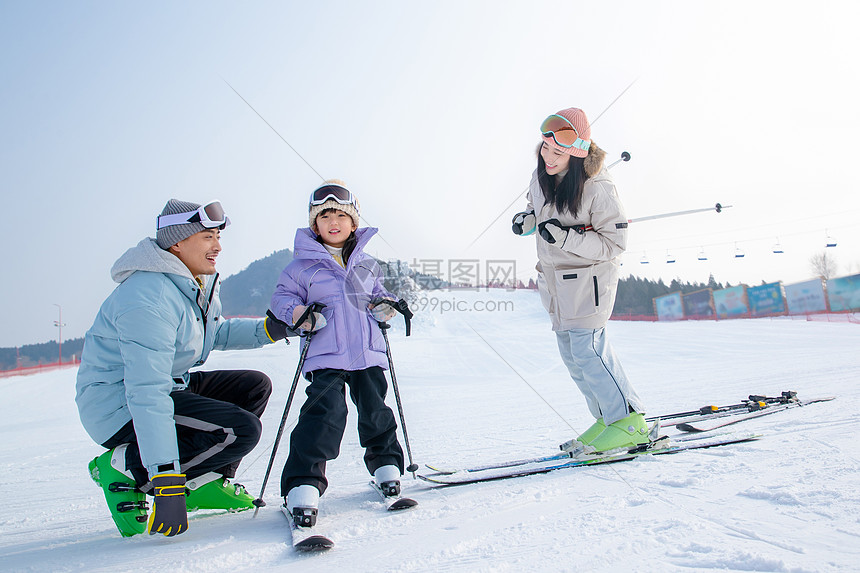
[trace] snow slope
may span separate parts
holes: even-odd
[[[761,431],[766,436],[752,443],[469,486],[438,489],[408,478],[404,488],[422,504],[414,512],[385,515],[363,466],[352,411],[340,458],[329,464],[330,489],[321,501],[319,528],[337,541],[335,549],[325,554],[296,556],[287,544],[286,520],[277,509],[279,474],[290,442],[285,434],[265,497],[270,504],[253,519],[251,513],[192,515],[189,532],[171,539],[159,536],[122,539],[114,528],[100,490],[89,479],[85,464],[102,450],[81,429],[74,404],[74,369],[0,380],[0,571],[291,571],[310,566],[312,571],[709,571],[846,571],[860,568],[860,445],[860,401],[858,397],[860,325],[765,319],[721,322],[609,323],[609,334],[650,415],[739,401],[752,392],[773,395],[790,388],[803,397],[838,395],[838,399],[743,423],[743,430]],[[419,314],[410,339],[399,324],[389,335],[415,462],[459,465],[548,453],[591,423],[584,402],[560,361],[548,320],[534,292],[433,292],[415,306]],[[260,350],[214,353],[206,368],[256,368],[271,375],[276,388],[264,418],[264,437],[240,468],[239,481],[258,494],[296,364],[299,346],[278,344]],[[514,306],[493,311],[471,310],[476,303]],[[304,395],[299,394],[287,425],[291,429]]]

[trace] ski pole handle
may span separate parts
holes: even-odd
[[[607,169],[611,169],[619,163],[629,161],[631,158],[630,152],[625,151],[621,153],[621,158],[617,160],[608,166]]]

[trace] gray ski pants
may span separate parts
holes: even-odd
[[[605,328],[598,329],[574,329],[556,332],[558,345],[561,356],[571,376],[584,396],[591,414],[597,419],[602,417],[607,425],[628,416],[631,410],[644,414],[644,406],[629,381],[618,359],[606,338]]]

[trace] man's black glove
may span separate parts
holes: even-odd
[[[268,337],[273,342],[286,338],[291,334],[295,335],[294,331],[289,328],[288,324],[276,317],[271,310],[267,310],[264,326]]]
[[[151,481],[153,486],[154,502],[152,512],[149,518],[147,530],[150,535],[161,533],[166,536],[172,536],[180,534],[188,529],[187,513],[185,499],[185,488],[186,478],[185,474],[173,473],[162,473],[153,477]]]

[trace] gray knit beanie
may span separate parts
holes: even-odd
[[[157,230],[156,241],[159,247],[165,250],[185,239],[199,232],[203,231],[207,228],[200,222],[193,222],[184,224],[170,225]],[[160,215],[166,215],[183,213],[196,211],[202,205],[195,203],[172,199],[168,201]]]

